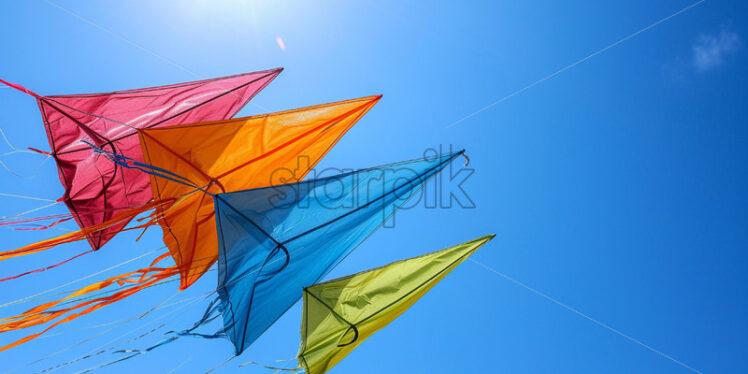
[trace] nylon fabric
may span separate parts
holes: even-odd
[[[211,194],[241,190],[301,180],[355,123],[377,103],[381,95],[362,98],[263,115],[220,121],[144,130],[139,132],[146,164],[154,170],[167,170],[181,178],[181,180],[150,175],[155,200],[178,198],[178,202],[171,207],[157,208],[158,221],[164,231],[164,241],[181,270],[181,289],[186,288],[197,280],[217,260],[218,250],[213,200]],[[211,258],[199,266],[193,264],[195,258]]]
[[[105,222],[129,207],[145,204],[152,198],[148,177],[138,171],[121,168],[104,157],[93,152],[84,142],[89,142],[108,150],[142,162],[143,158],[135,129],[167,126],[182,123],[189,123],[230,118],[279,74],[282,69],[269,70],[213,79],[156,87],[97,94],[46,96],[36,96],[46,130],[52,153],[57,163],[60,181],[65,188],[64,201],[81,229]],[[128,223],[124,222],[106,230],[88,233],[87,238],[93,249],[98,249]]]
[[[316,283],[359,244],[385,222],[392,213],[412,196],[431,178],[463,152],[376,167],[310,181],[216,195],[215,200],[220,254],[218,288],[227,336],[234,344],[237,355],[241,353],[301,297],[303,287]]]
[[[307,374],[323,374],[332,368],[366,339],[390,323],[404,312],[457,266],[495,236],[489,235],[452,247],[421,256],[397,262],[375,269],[317,284],[304,289],[301,334],[302,341],[298,359]]]

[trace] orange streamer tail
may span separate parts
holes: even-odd
[[[167,200],[154,201],[139,207],[132,208],[119,213],[109,220],[101,224],[92,226],[73,232],[64,234],[54,238],[44,240],[12,250],[0,252],[0,261],[20,256],[41,252],[59,245],[76,241],[86,239],[88,235],[95,232],[104,230],[126,220],[129,220],[138,215],[154,208],[158,210],[173,203],[175,199],[165,199]]]
[[[92,284],[70,294],[63,298],[34,307],[19,315],[12,317],[0,319],[0,333],[31,327],[54,321],[54,323],[37,333],[25,337],[10,344],[0,347],[0,352],[9,349],[34,339],[40,336],[55,327],[78,318],[117,301],[124,299],[165,279],[179,274],[178,266],[164,267],[155,267],[156,263],[167,257],[168,253],[157,257],[150,266],[145,268],[123,274]],[[73,299],[109,287],[115,284],[121,287],[127,284],[135,284],[137,285],[121,289],[109,295],[75,303],[71,306],[55,310],[50,310],[64,301]]]

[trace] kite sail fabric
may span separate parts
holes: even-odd
[[[389,264],[383,267],[336,279],[308,287],[303,290],[303,307],[301,329],[301,347],[297,359],[307,374],[322,374],[328,371],[371,335],[388,325],[404,312],[455,268],[483,245],[492,239],[495,235],[489,235],[452,247],[421,256]]]
[[[181,271],[181,289],[187,288],[215,263],[218,253],[214,203],[210,195],[297,181],[302,179],[354,124],[377,103],[381,95],[362,98],[263,115],[220,121],[141,130],[139,134],[146,163],[159,170],[166,170],[180,178],[150,176],[155,200],[177,200],[172,207],[156,207],[159,223],[164,231],[164,241]]]
[[[241,353],[301,297],[303,287],[316,283],[358,245],[383,224],[394,211],[424,186],[426,182],[462,153],[461,152],[370,168],[326,178],[237,192],[215,195],[219,250],[218,290],[226,335],[234,344],[237,355]]]
[[[153,128],[177,124],[229,119],[283,70],[279,68],[232,76],[164,86],[96,94],[40,96],[20,86],[0,80],[6,84],[36,97],[42,116],[51,149],[51,154],[57,162],[59,177],[65,189],[63,199],[81,229],[108,221],[114,216],[129,208],[140,206],[152,198],[148,177],[140,172],[119,167],[104,157],[95,153],[86,142],[142,162],[141,149],[136,134],[138,129]],[[126,221],[107,229],[88,233],[87,239],[93,249],[98,249],[126,225]]]

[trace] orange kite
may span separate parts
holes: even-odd
[[[268,114],[228,120],[141,130],[139,136],[146,164],[171,172],[191,182],[192,186],[170,179],[151,175],[151,184],[156,201],[176,200],[174,205],[156,205],[158,221],[164,231],[164,241],[181,272],[181,289],[187,288],[215,263],[218,255],[217,235],[212,194],[236,191],[298,181],[302,179],[355,123],[380,99],[380,95]]]

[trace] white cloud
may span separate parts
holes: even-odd
[[[702,34],[693,47],[693,64],[697,71],[703,72],[717,67],[723,64],[725,57],[739,49],[741,42],[738,34],[732,31],[722,30],[719,35],[710,35]]]

